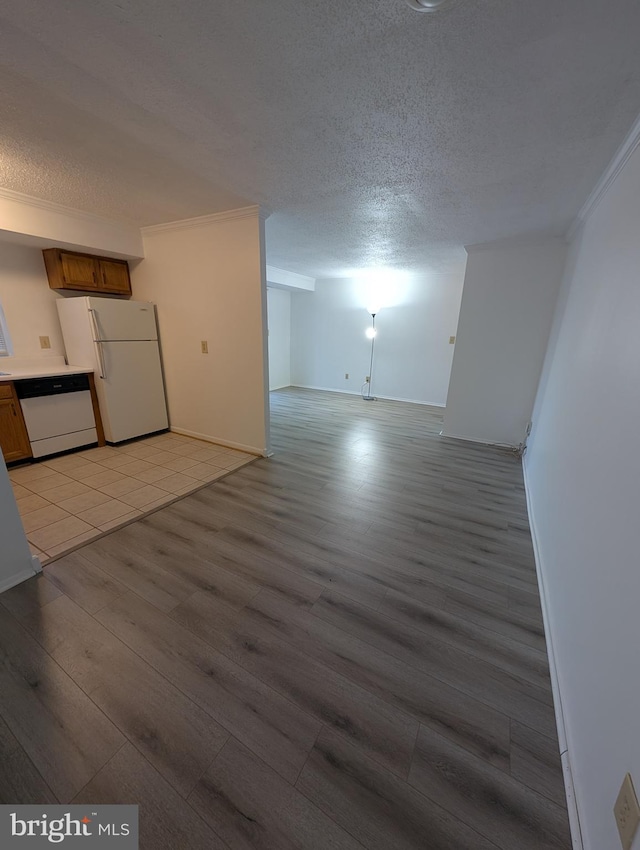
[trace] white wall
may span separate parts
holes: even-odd
[[[381,308],[376,317],[377,332],[372,389],[375,396],[439,405],[445,405],[454,346],[449,344],[449,337],[455,335],[464,273],[464,267],[446,274],[425,274],[420,277],[405,277],[390,285],[385,297],[389,303]],[[317,280],[315,292],[292,292],[291,347],[291,376],[293,385],[358,393],[369,370],[371,345],[364,332],[372,320],[366,310],[366,288],[360,280],[344,279]]]
[[[290,368],[291,356],[291,296],[289,291],[269,287],[267,291],[268,309],[269,390],[290,386],[291,382],[291,372]]]
[[[638,518],[640,502],[640,464],[637,447],[640,418],[640,280],[640,148],[636,150],[590,214],[573,246],[553,334],[533,417],[534,428],[525,460],[531,513],[546,592],[578,805],[587,850],[620,847],[612,810],[624,774],[631,771],[640,792],[640,684],[638,653],[640,642],[640,583]],[[640,834],[632,847],[640,848]]]
[[[470,247],[466,271],[444,428],[445,435],[484,442],[517,445],[524,441],[542,368],[566,257],[566,244],[560,239],[544,239],[522,244],[503,242]]]
[[[0,242],[0,302],[3,306],[16,359],[58,356],[65,354],[55,302],[59,296],[49,288],[41,250],[37,248]],[[40,349],[39,336],[49,336],[51,345],[49,350]],[[0,371],[10,371],[11,358],[1,358]]]
[[[38,570],[34,564],[20,518],[3,457],[0,451],[0,593],[35,574]]]
[[[132,268],[133,298],[154,301],[157,306],[170,421],[172,427],[183,432],[261,454],[268,450],[266,296],[263,223],[255,207],[247,211],[232,211],[227,215],[209,216],[174,225],[147,228],[143,230],[145,258]],[[208,340],[209,354],[201,354],[201,340]]]

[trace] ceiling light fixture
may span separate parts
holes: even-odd
[[[407,4],[414,10],[422,12],[432,12],[436,11],[451,1],[449,0],[406,0]]]

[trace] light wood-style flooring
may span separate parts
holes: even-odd
[[[569,850],[570,842],[544,636],[519,459],[502,450],[438,437],[443,412],[435,408],[290,389],[271,394],[274,458],[257,460],[226,478],[49,564],[42,577],[0,595],[0,802],[139,803],[142,848],[164,850]]]

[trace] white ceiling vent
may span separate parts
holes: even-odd
[[[424,12],[433,12],[448,4],[452,0],[406,0],[406,1],[410,7],[417,11]]]

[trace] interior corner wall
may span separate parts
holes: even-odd
[[[566,256],[566,245],[563,240],[551,238],[524,243],[492,243],[469,250],[453,366],[443,433],[448,436],[488,443],[518,445],[525,440],[546,351]]]
[[[15,357],[28,358],[65,355],[65,351],[55,302],[59,296],[49,287],[41,249],[33,247],[0,242],[0,302],[4,309]],[[49,336],[51,349],[40,349],[39,336]],[[4,359],[0,363],[0,368],[10,362]]]
[[[376,317],[377,336],[375,342],[372,388],[375,395],[379,397],[445,406],[454,347],[448,340],[456,331],[464,273],[462,266],[446,274],[429,273],[399,281],[396,289],[390,288],[388,299],[396,302],[382,307]],[[371,322],[362,294],[361,282],[351,279],[317,279],[314,292],[291,292],[291,381],[292,385],[359,394],[370,367],[371,344],[364,332]]]
[[[270,287],[267,289],[268,305],[268,340],[269,362],[269,390],[291,386],[291,336],[290,332],[291,324],[291,293],[287,290]]]
[[[145,258],[132,268],[133,297],[156,303],[170,423],[171,427],[188,434],[261,454],[268,452],[268,401],[265,382],[266,366],[266,284],[262,219],[257,213],[157,231],[144,235]],[[201,340],[208,342],[208,354],[201,353]]]
[[[525,460],[531,520],[537,543],[539,566],[544,585],[566,729],[567,745],[586,850],[601,850],[620,846],[612,809],[624,776],[629,771],[640,787],[640,680],[637,674],[640,639],[640,585],[638,519],[640,465],[636,448],[640,406],[638,379],[640,371],[640,290],[638,272],[640,268],[640,150],[638,146],[591,211],[571,250],[548,355],[533,415],[534,426]],[[633,848],[640,849],[640,833],[636,835]]]

